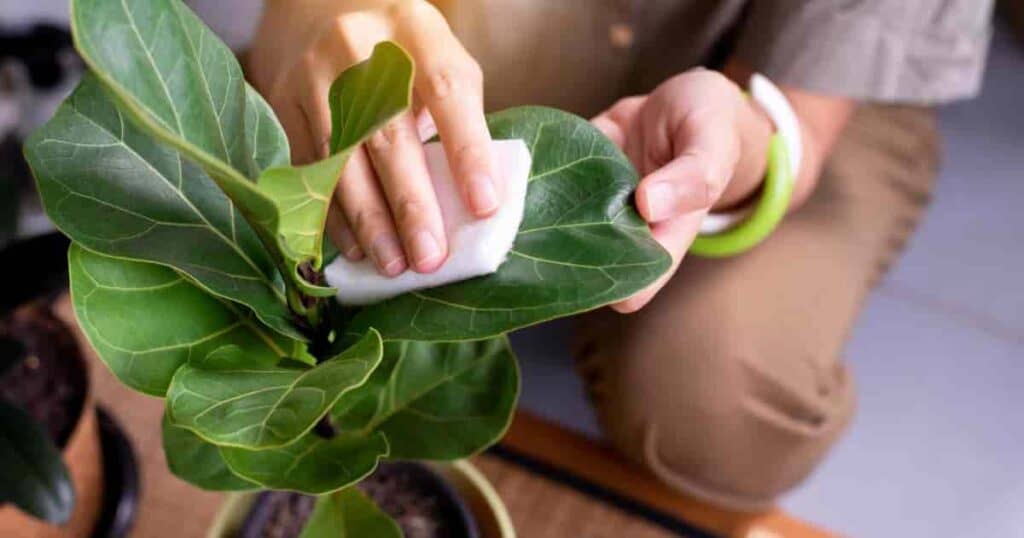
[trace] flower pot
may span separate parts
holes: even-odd
[[[8,331],[25,346],[31,357],[5,374],[6,383],[0,383],[0,388],[21,400],[12,403],[23,405],[36,421],[46,427],[60,448],[74,487],[75,507],[66,525],[58,526],[35,520],[12,505],[0,506],[0,536],[26,538],[86,537],[91,535],[101,512],[103,497],[103,477],[102,454],[95,405],[88,381],[88,369],[69,329],[53,316],[48,303],[41,301],[21,307],[3,321],[3,330]]]
[[[451,491],[458,505],[464,508],[475,528],[469,536],[483,538],[515,538],[515,533],[506,509],[496,492],[484,476],[469,461],[461,461],[449,464],[430,464],[425,466],[442,479],[446,485],[443,489]],[[262,508],[261,497],[267,493],[250,492],[234,494],[228,497],[208,534],[208,538],[234,538],[241,535],[243,530],[252,525],[256,513]],[[398,465],[421,465],[402,463]]]

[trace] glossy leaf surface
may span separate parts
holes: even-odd
[[[187,428],[206,440],[221,446],[235,446],[254,449],[279,447],[291,443],[314,426],[344,393],[364,383],[381,359],[382,345],[379,335],[371,330],[365,337],[340,354],[313,367],[298,363],[255,366],[243,349],[233,346],[223,347],[198,360],[194,359],[179,368],[171,382],[167,397],[167,416],[174,425]]]
[[[612,142],[582,118],[557,110],[525,106],[489,116],[491,135],[496,139],[525,139],[533,157],[524,219],[509,257],[493,275],[408,294],[364,308],[352,322],[355,330],[371,326],[379,330],[384,338],[437,341],[466,340],[493,336],[542,321],[590,310],[625,298],[651,284],[669,268],[671,260],[667,252],[653,240],[646,225],[631,206],[631,196],[639,178],[628,160]]]
[[[339,80],[343,92],[360,110],[348,146],[332,148],[337,154],[320,163],[304,167],[277,167],[261,171],[258,156],[277,150],[282,134],[253,135],[248,122],[261,117],[260,104],[251,102],[240,66],[229,49],[179,0],[73,0],[72,5],[72,26],[75,43],[84,59],[136,119],[152,135],[170,144],[200,164],[225,192],[260,235],[285,277],[306,293],[324,293],[298,276],[298,265],[310,260],[316,268],[321,264],[321,241],[329,200],[350,148],[411,104],[412,63],[407,54],[394,44],[381,43],[368,61],[348,70]],[[264,122],[258,126],[280,130],[276,122]],[[271,139],[272,151],[260,146]]]
[[[170,469],[177,477],[205,490],[222,491],[233,491],[257,489],[258,485],[235,475],[225,463],[218,447],[205,441],[187,429],[172,425],[165,416],[162,425],[162,439],[165,456]]]
[[[364,435],[342,433],[329,440],[324,439],[313,433],[307,433],[297,441],[284,447],[257,451],[226,447],[221,448],[222,455],[234,473],[265,488],[301,491],[310,494],[323,494],[347,487],[366,477],[375,469],[380,459],[388,456],[389,446],[383,433]]]
[[[60,107],[52,120],[35,132],[26,145],[26,154],[35,176],[47,214],[68,237],[88,248],[108,255],[158,263],[178,269],[210,292],[248,306],[266,323],[282,333],[294,333],[282,285],[272,260],[250,226],[206,173],[178,152],[156,141],[130,123],[94,77],[87,74],[78,88]]]
[[[300,356],[304,353],[302,344],[267,329],[236,305],[209,295],[172,269],[155,264],[119,259],[95,253],[73,244],[69,251],[69,270],[72,302],[80,327],[98,354],[120,381],[136,390],[163,398],[176,370],[189,359],[202,357],[219,348],[230,345],[242,350],[253,368],[275,364],[281,356]]]
[[[403,534],[397,524],[356,487],[350,487],[319,498],[299,538],[402,538]]]
[[[482,341],[450,343],[435,343],[404,341],[386,343],[383,361],[367,383],[341,400],[332,413],[336,423],[342,430],[379,431],[387,436],[391,448],[390,457],[397,459],[451,460],[470,456],[499,440],[508,426],[515,408],[519,389],[519,374],[515,358],[505,337]]]

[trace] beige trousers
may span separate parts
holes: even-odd
[[[849,423],[855,408],[855,388],[848,369],[841,360],[844,343],[866,295],[904,245],[926,205],[936,170],[939,145],[932,112],[918,108],[865,106],[858,111],[833,154],[816,192],[806,205],[791,215],[766,242],[742,256],[723,260],[686,259],[668,286],[641,312],[626,316],[603,310],[580,319],[575,355],[602,427],[613,444],[673,487],[731,508],[760,509],[802,481],[816,467]]]

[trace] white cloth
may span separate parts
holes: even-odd
[[[344,305],[365,305],[415,290],[434,287],[495,272],[504,260],[511,249],[523,217],[531,157],[526,145],[522,140],[501,140],[492,142],[492,150],[498,170],[503,174],[504,196],[499,210],[488,219],[476,219],[466,209],[450,171],[441,143],[432,143],[425,145],[426,160],[444,220],[449,252],[447,261],[435,273],[423,274],[409,270],[394,278],[383,277],[367,257],[355,263],[339,255],[325,270],[326,282],[337,289],[337,300]]]

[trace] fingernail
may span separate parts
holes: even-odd
[[[397,240],[393,236],[387,235],[379,237],[373,241],[371,248],[375,263],[383,272],[386,276],[396,276],[405,270],[405,261],[403,257],[401,248]]]
[[[428,270],[432,268],[435,263],[439,261],[442,256],[442,251],[438,242],[430,232],[424,230],[416,233],[411,242],[411,249],[415,266],[422,270]]]
[[[652,184],[646,188],[647,211],[649,220],[657,222],[665,220],[673,216],[676,210],[677,198],[675,187],[671,184],[666,182],[661,182]]]
[[[468,187],[468,191],[471,208],[476,215],[485,215],[490,213],[496,209],[498,205],[498,200],[497,193],[494,182],[489,176],[483,175],[479,175],[470,180]]]

